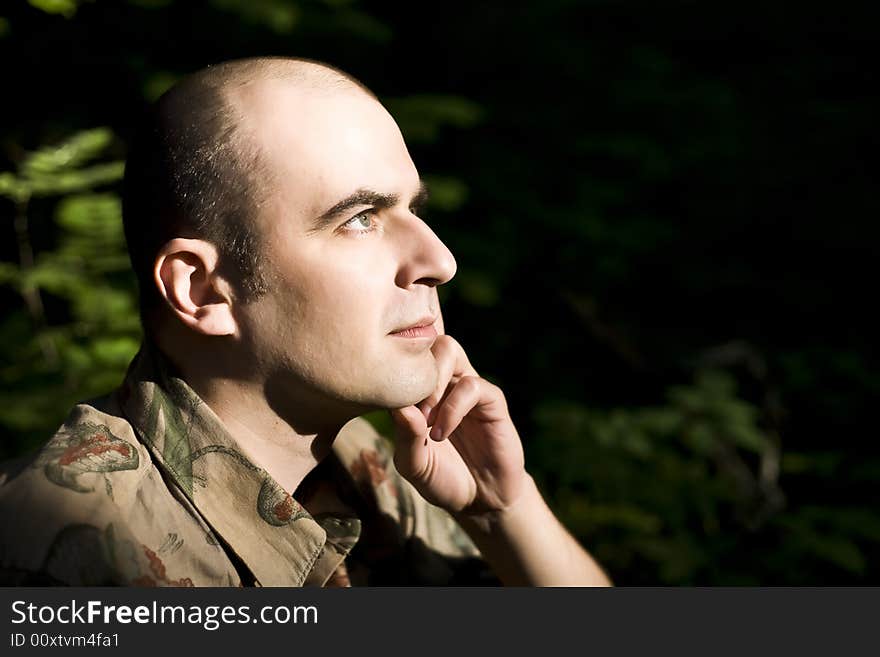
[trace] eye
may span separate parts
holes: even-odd
[[[359,213],[343,224],[343,228],[348,232],[361,233],[367,233],[373,231],[376,227],[374,221],[374,212],[371,210]]]

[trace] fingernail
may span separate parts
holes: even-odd
[[[426,422],[429,418],[433,407],[429,405],[425,405],[422,409],[422,412],[426,420]]]
[[[442,439],[443,433],[442,428],[438,425],[434,425],[431,430],[430,436],[433,440],[438,441]]]

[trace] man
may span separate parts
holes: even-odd
[[[436,288],[455,274],[454,257],[417,214],[426,192],[394,121],[370,91],[344,73],[312,61],[268,58],[225,63],[191,75],[160,99],[132,149],[126,172],[124,223],[132,262],[139,279],[145,342],[119,391],[104,399],[80,406],[37,457],[8,471],[0,493],[4,522],[0,565],[8,581],[87,584],[160,585],[442,584],[489,582],[490,572],[504,584],[606,585],[609,579],[552,515],[524,467],[523,450],[500,389],[478,376],[458,342],[444,334]],[[391,409],[397,436],[394,449],[359,416],[376,409]]]

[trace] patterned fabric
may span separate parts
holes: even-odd
[[[327,456],[290,495],[268,473],[247,459],[217,416],[172,370],[158,350],[146,344],[133,362],[121,388],[103,399],[77,405],[57,433],[34,457],[0,465],[0,585],[241,586],[300,586],[497,584],[475,546],[448,513],[426,502],[394,469],[390,443],[359,417],[342,428]]]

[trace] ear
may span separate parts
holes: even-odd
[[[237,324],[232,313],[232,301],[231,286],[217,271],[219,256],[215,246],[207,241],[195,239],[176,238],[166,243],[160,250],[154,262],[154,281],[170,309],[179,320],[196,332],[213,336],[232,335],[237,332]]]

